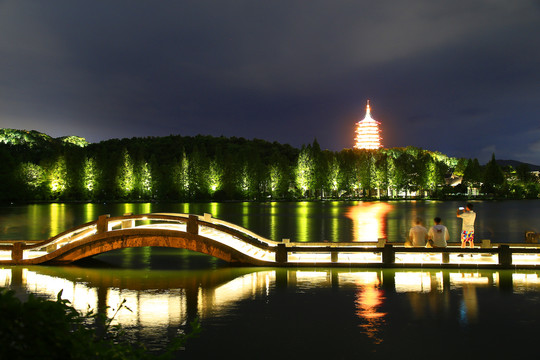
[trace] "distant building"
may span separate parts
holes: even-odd
[[[370,107],[368,99],[366,109],[366,114],[363,120],[362,120],[357,123],[356,132],[355,143],[354,148],[359,149],[378,149],[382,147],[381,141],[382,139],[380,135],[381,130],[379,128],[380,123],[372,118],[370,112]]]
[[[446,184],[450,186],[454,187],[461,184],[462,182],[463,177],[462,176],[458,176],[451,174],[450,176],[445,178]]]

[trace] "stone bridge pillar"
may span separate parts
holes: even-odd
[[[385,244],[385,245],[382,252],[382,261],[384,265],[393,265],[395,262],[395,253],[392,244]]]
[[[191,234],[198,235],[198,217],[195,215],[189,215],[188,221],[187,224],[187,232]]]
[[[288,259],[287,249],[286,248],[286,244],[282,243],[283,244],[278,244],[276,249],[276,253],[275,258],[276,256],[276,262],[279,264],[283,264],[287,263]]]
[[[108,230],[108,220],[110,216],[109,214],[105,215],[102,215],[98,217],[97,224],[97,232],[98,234],[107,232]]]
[[[499,256],[498,254],[499,260],[499,265],[506,268],[511,266],[512,264],[512,253],[511,253],[509,245],[500,245],[499,248]]]
[[[18,261],[22,260],[23,256],[23,243],[19,242],[15,242],[17,243],[13,243],[11,258],[14,261]]]

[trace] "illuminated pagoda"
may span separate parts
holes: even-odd
[[[379,128],[380,123],[372,118],[370,112],[370,108],[369,101],[368,99],[366,109],[366,114],[363,120],[359,121],[357,124],[355,142],[354,148],[359,149],[378,149],[382,147],[380,134],[381,130]]]

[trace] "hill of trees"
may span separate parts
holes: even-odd
[[[150,201],[154,200],[171,201],[314,199],[328,198],[337,199],[446,198],[466,196],[513,198],[537,198],[540,190],[538,178],[531,173],[527,164],[500,167],[494,156],[488,164],[481,166],[476,159],[456,159],[443,154],[413,147],[372,150],[344,149],[338,152],[322,150],[316,141],[299,149],[283,144],[254,139],[201,136],[172,136],[106,140],[99,143],[89,143],[77,136],[56,138],[34,131],[0,129],[0,200],[5,201]]]

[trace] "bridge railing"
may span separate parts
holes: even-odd
[[[351,266],[355,265],[389,267],[412,266],[424,266],[457,267],[471,266],[476,267],[498,267],[507,268],[516,267],[528,268],[540,266],[540,247],[528,244],[495,244],[489,247],[463,248],[459,246],[451,246],[444,248],[416,248],[406,247],[402,244],[386,244],[382,247],[378,246],[364,246],[357,244],[350,244],[334,243],[326,246],[313,246],[305,245],[299,246],[291,245],[281,249],[281,264],[291,264],[332,265]]]
[[[60,233],[46,240],[40,241],[26,241],[22,240],[11,242],[4,242],[0,247],[0,260],[4,260],[9,259],[15,261],[34,258],[41,256],[57,249],[67,244],[89,236],[96,232],[97,221],[93,221],[78,226]]]
[[[200,234],[205,228],[212,229],[224,234],[265,250],[271,249],[281,243],[268,239],[242,227],[226,221],[215,218],[210,214],[206,213],[204,215],[182,214],[160,213],[151,213],[153,214],[131,215],[127,214],[121,217],[107,218],[108,223],[107,227],[109,231],[119,230],[129,228],[154,227],[167,228],[164,223],[171,224],[170,229],[184,231],[194,234]],[[140,222],[138,226],[136,222]]]
[[[209,214],[199,215],[185,214],[153,213],[136,215],[130,214],[114,217],[103,215],[96,220],[63,232],[49,239],[36,243],[16,242],[0,245],[0,260],[6,259],[16,261],[38,257],[56,250],[66,245],[86,241],[92,236],[111,232],[137,228],[152,228],[167,229],[201,235],[229,246],[255,259],[280,266],[295,265],[379,266],[384,267],[407,266],[436,266],[449,267],[453,266],[494,267],[533,267],[540,266],[540,250],[537,244],[491,244],[488,240],[484,240],[481,247],[470,249],[452,245],[446,248],[411,248],[396,243],[388,244],[382,239],[375,243],[297,243],[286,240],[280,241],[270,240],[234,224],[214,218]]]
[[[248,236],[260,242],[260,244],[265,245],[270,247],[274,247],[283,242],[279,241],[276,241],[266,238],[247,229],[232,223],[212,217],[212,214],[206,213],[202,216],[198,216],[199,222],[204,224],[208,226],[214,227],[219,230],[230,229],[233,231],[233,234],[239,234],[244,236]],[[218,225],[220,227],[212,226],[214,225]]]
[[[110,232],[116,229],[123,229],[131,227],[144,228],[156,228],[183,231],[193,234],[203,236],[229,247],[251,258],[270,263],[275,262],[275,248],[278,243],[254,233],[249,230],[229,222],[214,218],[210,214],[206,213],[203,215],[159,213],[127,216],[108,219],[109,224],[115,224],[107,226]],[[126,227],[125,223],[136,220],[144,222],[140,225],[133,224]],[[173,225],[164,226],[163,222],[167,222]],[[123,226],[118,226],[121,222]]]
[[[204,235],[233,248],[249,256],[261,260],[275,262],[275,248],[279,243],[263,237],[239,226],[213,217],[209,214],[200,215],[169,213],[156,213],[135,215],[129,213],[122,216],[110,217],[110,215],[102,215],[96,220],[63,232],[49,239],[41,241],[20,241],[9,244],[0,245],[0,261],[5,260],[17,261],[36,258],[43,256],[64,246],[78,241],[81,242],[93,235],[122,230],[138,228],[156,228]]]

